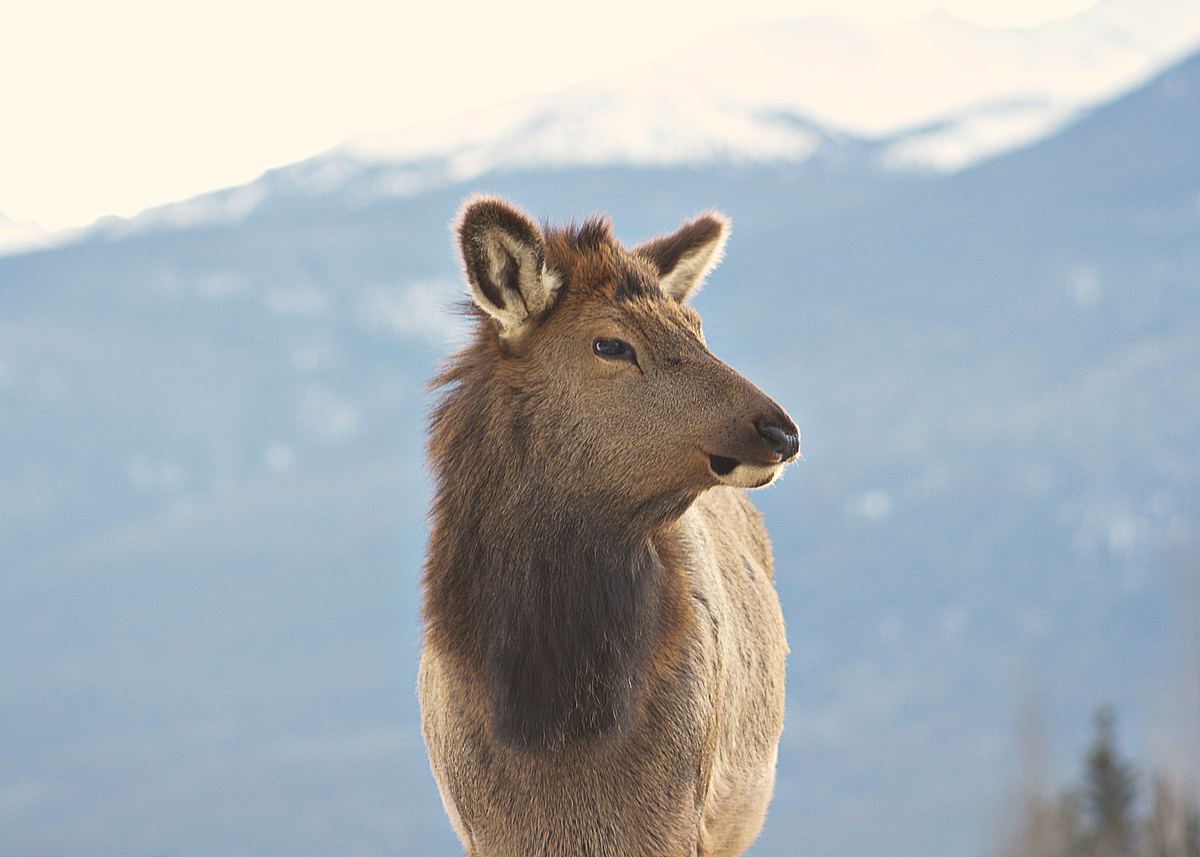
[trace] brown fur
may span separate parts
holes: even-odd
[[[746,849],[760,828],[772,790],[776,749],[782,723],[785,637],[772,579],[770,547],[758,514],[735,484],[767,482],[796,450],[773,445],[756,422],[795,434],[794,424],[778,406],[707,351],[696,312],[674,300],[695,288],[711,263],[677,270],[671,298],[658,285],[695,250],[718,255],[726,224],[715,216],[686,235],[625,251],[602,219],[540,233],[528,218],[497,199],[469,202],[457,225],[467,277],[480,308],[473,340],[434,382],[446,390],[431,419],[429,454],[437,484],[424,580],[426,636],[420,678],[423,726],[433,770],[453,826],[471,857],[656,857],[731,857]],[[592,350],[596,338],[618,338],[634,345],[635,359],[610,359]],[[719,474],[719,461],[733,462],[731,474]],[[671,263],[662,247],[680,248]]]

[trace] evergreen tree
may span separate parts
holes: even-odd
[[[1115,720],[1112,709],[1105,707],[1098,712],[1096,718],[1096,736],[1087,757],[1083,796],[1088,824],[1089,851],[1096,857],[1130,857],[1134,854],[1136,823],[1133,810],[1136,794],[1136,779],[1132,767],[1118,755],[1115,738]]]

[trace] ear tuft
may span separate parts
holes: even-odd
[[[511,338],[532,326],[550,309],[557,295],[560,280],[556,272],[545,267],[542,233],[526,214],[500,198],[476,195],[465,203],[455,223],[454,230],[457,236],[470,292],[475,303],[497,321],[502,338]]]
[[[699,290],[708,274],[721,260],[730,229],[730,220],[720,212],[709,211],[686,223],[672,234],[654,239],[638,246],[634,252],[649,260],[659,272],[661,290],[677,301],[682,302]]]

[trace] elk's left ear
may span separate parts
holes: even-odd
[[[455,228],[472,297],[476,304],[498,322],[502,338],[510,339],[529,329],[549,310],[557,296],[560,281],[557,273],[545,265],[542,233],[527,215],[505,201],[494,197],[476,196],[466,202],[456,222]]]
[[[634,252],[649,260],[656,268],[660,277],[660,289],[681,303],[701,287],[707,275],[721,260],[730,229],[729,219],[718,212],[707,212],[686,223],[672,234],[654,239],[636,247]]]

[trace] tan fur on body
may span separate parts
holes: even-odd
[[[497,199],[468,202],[456,228],[479,319],[474,338],[435,383],[449,388],[431,418],[430,457],[437,483],[424,581],[426,636],[419,677],[423,727],[434,774],[453,825],[470,857],[657,857],[732,857],[745,851],[761,827],[770,797],[783,714],[786,642],[772,575],[770,548],[760,517],[738,486],[766,485],[798,451],[798,434],[781,408],[707,351],[695,311],[681,304],[718,260],[728,231],[725,219],[706,214],[665,238],[626,251],[602,221],[542,233],[525,215]]]

